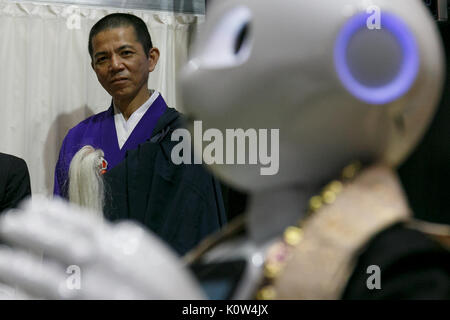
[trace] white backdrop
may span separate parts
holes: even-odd
[[[90,65],[90,59],[87,48],[89,31],[93,24],[105,15],[114,12],[129,12],[141,17],[148,25],[154,46],[160,49],[161,55],[157,68],[150,74],[149,87],[160,91],[168,104],[182,111],[181,101],[177,95],[176,80],[178,70],[187,59],[187,50],[190,31],[204,20],[204,16],[174,14],[157,11],[145,11],[84,7],[78,8],[65,5],[50,5],[27,3],[13,3],[0,0],[0,152],[9,153],[26,159],[30,172],[33,194],[51,194],[53,189],[53,172],[62,140],[69,129],[80,121],[93,114],[108,109],[110,102],[110,97],[97,81],[95,74]]]

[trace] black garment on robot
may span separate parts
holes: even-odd
[[[185,164],[175,165],[171,159],[171,151],[178,141],[171,141],[171,134],[175,129],[183,127],[184,119],[174,108],[168,108],[157,123],[150,140],[140,145],[137,149],[129,151],[124,161],[105,174],[105,186],[106,190],[104,214],[107,219],[111,220],[132,219],[147,227],[158,235],[170,245],[181,255],[193,248],[205,237],[221,228],[226,222],[226,216],[220,186],[216,179],[200,164]]]
[[[14,208],[24,199],[31,195],[30,177],[26,163],[24,160],[14,156],[0,153],[0,213],[9,208]]]
[[[373,237],[359,256],[353,273],[348,282],[342,298],[352,300],[381,300],[412,300],[433,299],[446,300],[450,299],[450,252],[430,237],[418,231],[405,227],[401,224],[397,224],[384,230]],[[381,289],[369,289],[366,282],[370,276],[367,272],[367,268],[372,265],[378,266],[381,271]]]

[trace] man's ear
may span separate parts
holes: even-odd
[[[152,72],[155,68],[159,59],[160,53],[158,48],[151,48],[149,52],[149,58],[148,56],[149,64],[149,72]]]

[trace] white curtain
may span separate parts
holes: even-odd
[[[182,110],[181,102],[177,93],[177,73],[187,58],[189,35],[196,25],[204,21],[204,16],[190,15],[156,11],[142,11],[107,8],[77,7],[65,5],[50,5],[0,0],[0,152],[9,153],[26,159],[30,172],[33,194],[51,194],[53,189],[53,171],[62,141],[69,128],[91,115],[107,109],[111,99],[98,82],[90,64],[90,59],[87,48],[89,32],[94,23],[107,14],[115,12],[128,12],[141,17],[148,25],[154,46],[159,47],[161,55],[157,68],[150,74],[149,87],[158,90],[162,94],[169,106]]]

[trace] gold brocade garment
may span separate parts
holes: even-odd
[[[342,191],[333,204],[325,206],[306,219],[302,229],[302,239],[297,245],[291,248],[290,255],[280,274],[270,281],[274,299],[339,299],[355,266],[357,256],[364,249],[365,245],[374,235],[395,223],[408,220],[410,212],[406,199],[397,176],[390,168],[382,166],[373,166],[362,171],[352,182],[345,184]]]

